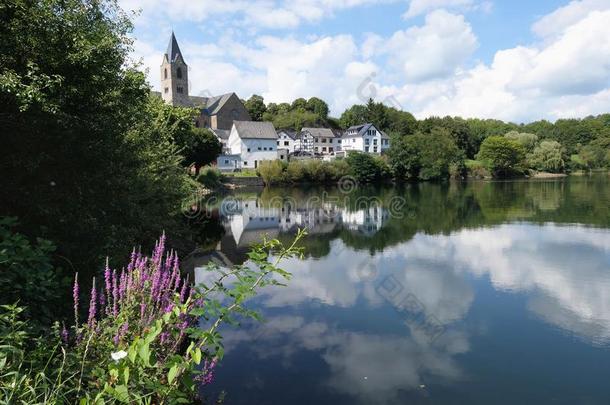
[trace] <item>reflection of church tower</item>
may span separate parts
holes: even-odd
[[[163,61],[161,67],[161,83],[162,97],[165,102],[177,106],[190,106],[191,104],[188,94],[188,67],[183,58],[173,31],[172,33],[167,50],[163,57]]]

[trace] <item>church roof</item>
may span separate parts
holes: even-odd
[[[180,56],[184,62],[184,59],[182,55],[175,36],[173,30],[171,36],[166,53],[167,57],[168,55],[169,62],[173,62],[176,61],[177,57]]]

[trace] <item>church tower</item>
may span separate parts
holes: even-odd
[[[161,91],[163,100],[168,104],[176,106],[191,106],[192,104],[188,95],[188,67],[183,58],[173,31],[168,46],[167,50],[163,57],[163,61],[161,67]]]

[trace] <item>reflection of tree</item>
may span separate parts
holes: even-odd
[[[483,181],[460,183],[421,183],[402,186],[360,187],[347,195],[332,187],[268,188],[258,192],[234,193],[229,197],[241,200],[256,199],[261,207],[281,209],[286,208],[305,210],[320,209],[330,206],[349,212],[356,212],[378,204],[389,214],[380,229],[371,234],[356,232],[340,225],[332,230],[311,235],[303,241],[308,254],[314,257],[320,257],[329,253],[329,243],[338,237],[347,245],[358,250],[366,250],[372,253],[411,239],[416,233],[435,234],[448,234],[464,228],[488,226],[515,221],[573,223],[601,226],[610,226],[610,190],[608,176],[575,177],[562,180],[489,182]],[[280,232],[279,239],[289,239],[295,230]],[[391,202],[400,197],[404,203],[397,209]]]

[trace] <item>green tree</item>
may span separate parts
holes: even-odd
[[[534,168],[541,171],[558,172],[563,171],[564,167],[563,153],[563,149],[560,143],[556,141],[542,141],[527,157],[528,164]]]
[[[502,136],[492,136],[487,138],[482,142],[480,150],[477,155],[477,159],[483,161],[486,166],[495,177],[502,177],[521,171],[525,153],[523,148],[518,142]]]
[[[0,14],[3,28],[0,32],[0,133],[3,155],[0,161],[0,204],[5,214],[18,217],[21,224],[19,230],[29,236],[36,235],[55,242],[58,247],[56,257],[64,257],[65,268],[72,270],[93,263],[110,252],[127,253],[131,245],[148,240],[151,244],[162,229],[177,230],[181,200],[188,193],[186,175],[180,164],[181,157],[172,142],[150,126],[154,118],[149,107],[149,90],[144,75],[129,63],[131,23],[113,1],[83,2],[79,0],[44,0],[35,2],[16,0],[2,3]]]
[[[307,102],[306,107],[307,110],[312,112],[319,116],[322,119],[328,119],[329,108],[327,103],[319,98],[315,97],[311,97]]]
[[[360,105],[354,105],[343,112],[340,117],[340,123],[342,128],[348,128],[352,126],[362,124],[367,122],[367,110],[366,106]]]
[[[250,116],[253,121],[261,121],[263,118],[263,114],[267,111],[267,107],[265,105],[263,97],[255,94],[254,94],[245,102],[245,106]]]
[[[390,169],[382,159],[366,153],[354,152],[350,152],[347,157],[346,160],[350,168],[351,174],[355,177],[358,182],[365,183],[369,183],[381,180],[390,177]]]
[[[297,110],[301,109],[302,110],[306,110],[307,108],[307,101],[303,98],[296,98],[292,103],[290,107],[291,107],[291,110]]]
[[[418,141],[417,136],[402,136],[394,134],[391,137],[391,146],[387,153],[388,159],[388,163],[394,177],[400,180],[413,180],[418,178],[419,173],[421,166]]]
[[[516,141],[527,151],[532,151],[535,147],[538,141],[538,137],[534,134],[528,133],[520,133],[514,130],[505,134],[505,138]]]
[[[398,110],[394,108],[388,108],[387,111],[388,127],[388,131],[390,132],[399,134],[403,136],[412,134],[416,132],[417,128],[417,121],[414,116],[410,113],[405,111]]]

